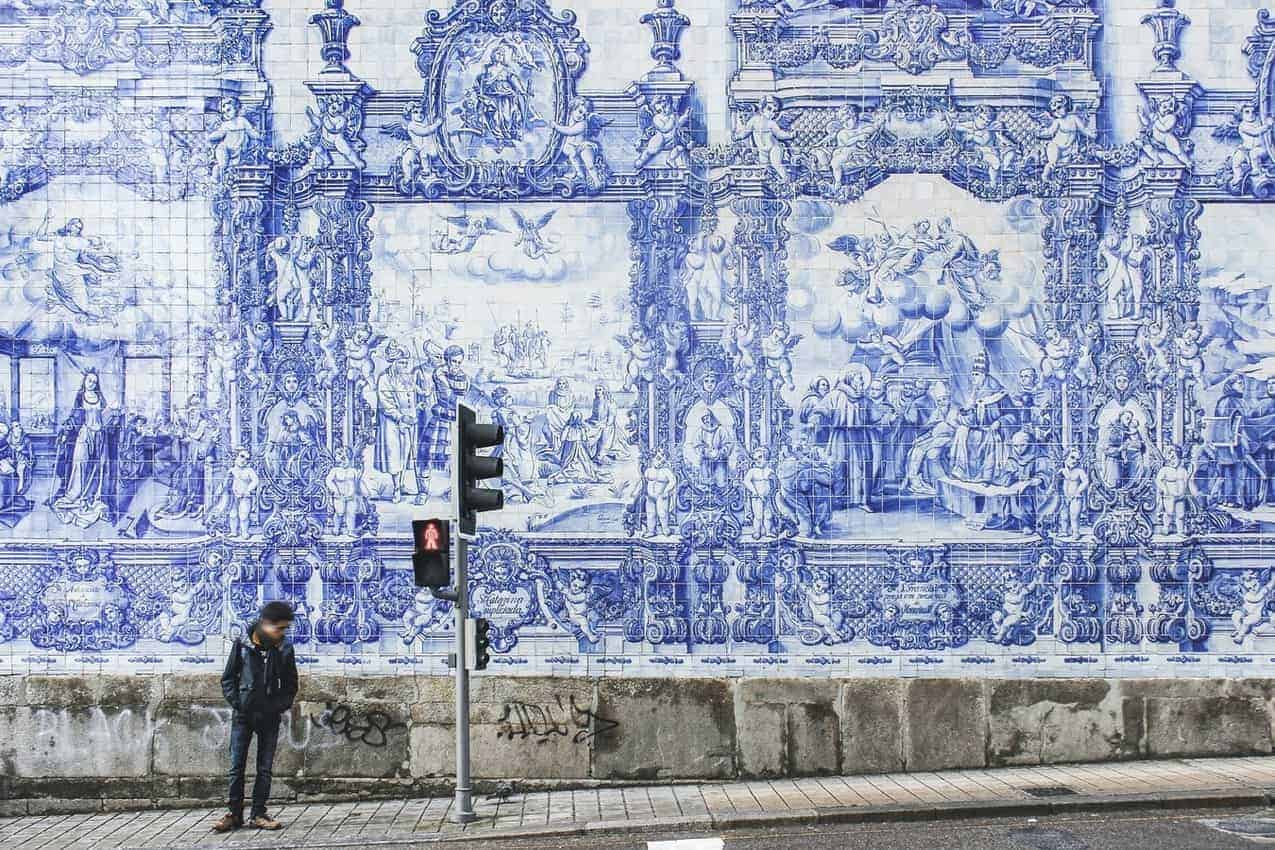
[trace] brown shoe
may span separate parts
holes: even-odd
[[[282,823],[273,819],[266,815],[252,817],[248,824],[249,826],[256,829],[269,830],[278,830],[282,828]]]
[[[212,825],[212,829],[216,832],[223,833],[235,830],[243,826],[243,821],[242,816],[232,812],[228,812]]]

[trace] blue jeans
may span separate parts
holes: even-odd
[[[229,786],[228,796],[230,812],[242,815],[244,800],[245,772],[250,741],[256,734],[257,744],[256,775],[253,790],[250,818],[266,815],[272,780],[272,766],[276,749],[281,716],[277,714],[247,713],[235,712],[231,720]]]

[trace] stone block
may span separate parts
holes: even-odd
[[[350,678],[346,680],[345,699],[354,702],[383,702],[398,703],[404,706],[410,706],[417,701],[417,686],[412,675],[402,676],[377,676],[358,678]]]
[[[455,776],[455,759],[454,726],[413,724],[410,730],[409,741],[409,762],[410,774],[416,778],[450,776]]]
[[[220,675],[176,673],[162,676],[162,701],[180,704],[217,704],[226,705],[220,682]]]
[[[829,690],[827,701],[797,703],[789,706],[787,727],[788,733],[788,773],[796,776],[836,774],[839,770],[841,759],[840,719],[835,708],[836,691],[835,686]]]
[[[22,796],[32,798],[40,797],[71,798],[157,799],[170,797],[176,794],[175,784],[167,780],[148,777],[136,778],[83,777],[79,778],[52,777],[17,780]]]
[[[415,703],[434,703],[453,704],[455,681],[453,676],[415,676],[414,681],[417,691]],[[484,677],[479,677],[477,682],[481,682]]]
[[[69,675],[39,675],[26,677],[24,702],[28,705],[49,708],[85,708],[92,706],[107,708],[122,708],[148,705],[158,701],[162,688],[161,676],[155,675],[91,675],[87,676]]]
[[[903,769],[902,750],[902,719],[900,713],[904,683],[893,679],[857,679],[842,682],[840,686],[840,710],[842,758],[840,768],[843,774],[856,774],[895,772]]]
[[[299,688],[297,700],[308,702],[331,702],[335,703],[343,701],[346,696],[348,678],[339,675],[325,674],[311,674],[307,672],[299,676]]]
[[[598,779],[636,779],[648,781],[666,778],[728,778],[734,774],[735,725],[730,686],[723,681],[703,679],[603,679],[598,682],[597,718],[615,727],[593,739],[593,778]]]
[[[293,714],[293,729],[305,732],[292,737],[289,743],[303,752],[303,767],[305,776],[364,777],[378,778],[403,775],[408,770],[409,756],[408,738],[409,716],[407,706],[385,702],[350,702],[328,703],[298,702]]]
[[[516,733],[524,731],[537,732],[535,727],[561,725],[570,728],[572,735],[588,727],[594,704],[594,689],[591,680],[538,677],[477,677],[471,693],[471,723],[509,724]]]
[[[988,682],[988,763],[994,765],[1013,765],[1100,761],[1124,758],[1137,754],[1140,737],[1140,723],[1129,726],[1119,682],[1091,679],[996,680]]]
[[[49,798],[35,798],[26,800],[27,814],[33,816],[53,814],[72,814],[101,812],[103,802],[99,799]]]
[[[840,758],[840,724],[837,710],[838,684],[826,680],[771,679],[742,679],[734,686],[734,711],[739,771],[746,776],[806,775],[838,772]]]
[[[17,707],[10,722],[15,772],[20,777],[140,777],[149,775],[153,722],[144,706],[117,708],[91,705],[86,708],[69,708]]]
[[[103,798],[102,803],[102,810],[108,812],[137,812],[155,808],[155,801],[145,798]]]
[[[1224,696],[1215,695],[1187,698],[1146,697],[1146,738],[1148,755],[1155,758],[1169,757],[1268,754],[1272,752],[1271,726],[1265,702],[1257,697]]]
[[[160,705],[155,714],[153,770],[160,776],[217,776],[225,774],[227,767],[231,714],[231,709],[225,704],[198,704],[186,705],[166,701]]]
[[[778,777],[786,775],[788,742],[787,707],[781,703],[760,703],[748,704],[738,699],[738,695],[734,706],[737,735],[737,747],[738,769],[741,775],[747,777]]]
[[[472,771],[475,777],[500,778],[584,779],[589,777],[591,732],[587,725],[582,728],[564,723],[543,725],[528,733],[521,725],[482,723],[471,726]]]
[[[33,675],[26,678],[25,697],[30,705],[49,709],[82,707],[96,703],[96,697],[87,677]]]
[[[0,675],[0,706],[10,706],[24,704],[25,698],[24,677],[19,675]]]
[[[959,768],[977,768],[986,766],[987,713],[982,683],[974,680],[944,679],[919,679],[906,682],[904,693],[904,764],[908,771],[928,771]]]

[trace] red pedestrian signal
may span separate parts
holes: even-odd
[[[416,529],[417,533],[416,548],[421,551],[428,552],[436,552],[446,550],[446,529],[444,521],[438,520],[419,521],[419,527]]]
[[[413,563],[415,584],[420,587],[430,587],[439,588],[448,586],[451,582],[449,521],[440,519],[428,519],[412,521],[414,544]]]

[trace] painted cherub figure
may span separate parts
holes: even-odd
[[[600,640],[593,618],[591,586],[587,572],[581,570],[572,570],[565,581],[561,577],[555,576],[555,584],[562,600],[564,618],[569,626],[574,626],[579,636],[592,643]]]
[[[410,105],[404,110],[402,122],[385,127],[382,131],[405,143],[399,154],[400,176],[399,190],[410,194],[418,177],[429,175],[442,155],[438,136],[443,123],[441,115],[430,119],[423,103],[418,102]]]
[[[842,640],[843,636],[844,615],[840,610],[834,610],[833,583],[828,575],[820,571],[815,573],[805,593],[806,602],[810,609],[812,622],[822,631],[824,642],[830,644]]]
[[[1142,154],[1145,159],[1153,164],[1190,168],[1192,163],[1183,125],[1187,115],[1186,106],[1170,96],[1152,99],[1150,109],[1140,108],[1140,113],[1143,123]]]
[[[403,627],[399,635],[404,644],[409,645],[422,636],[437,622],[442,622],[445,605],[434,597],[429,588],[418,589],[403,616]]]
[[[685,128],[691,116],[689,110],[683,109],[679,112],[670,95],[659,95],[650,102],[650,106],[641,112],[647,125],[647,136],[641,146],[634,168],[639,172],[661,154],[665,154],[665,166],[669,168],[684,168],[688,166],[690,141]]]
[[[1151,386],[1162,386],[1173,374],[1170,351],[1173,346],[1171,339],[1171,327],[1169,323],[1161,319],[1140,327],[1135,342],[1145,362],[1147,378]]]
[[[774,324],[769,333],[763,338],[761,346],[766,365],[766,376],[772,382],[781,382],[789,390],[795,389],[793,378],[793,365],[791,359],[791,352],[802,339],[802,334],[793,334],[787,324],[782,322]]]
[[[354,383],[356,388],[371,381],[376,371],[372,353],[375,343],[370,326],[364,324],[356,327],[344,342],[344,350],[347,364],[346,375],[348,380]]]
[[[665,360],[661,373],[665,379],[671,382],[676,380],[682,369],[683,358],[689,349],[689,327],[686,321],[675,316],[665,321],[662,330],[665,343]]]
[[[976,108],[968,120],[955,123],[954,127],[973,147],[975,152],[981,157],[988,172],[988,182],[994,186],[1000,183],[1001,176],[1004,170],[1014,167],[1018,161],[1018,154],[1015,144],[1008,134],[1005,127],[998,119],[996,111],[993,107],[983,105]]]
[[[1081,520],[1084,508],[1085,498],[1091,483],[1088,473],[1081,464],[1081,452],[1074,448],[1067,451],[1061,473],[1062,505],[1059,522],[1059,537],[1063,539],[1077,539],[1080,535]]]
[[[1188,470],[1183,467],[1180,450],[1175,446],[1167,446],[1164,451],[1164,465],[1157,471],[1155,482],[1159,503],[1160,529],[1163,534],[1167,535],[1175,532],[1180,535],[1186,535],[1185,519],[1187,498],[1190,490],[1191,476]]]
[[[881,124],[887,113],[883,111],[878,112],[874,121],[864,123],[860,107],[853,104],[845,104],[839,108],[826,136],[813,154],[820,169],[830,169],[834,186],[840,186],[844,178],[846,167],[857,158],[863,158],[871,137],[881,129]]]
[[[1241,644],[1265,618],[1265,611],[1267,603],[1275,589],[1275,574],[1270,575],[1264,584],[1255,570],[1246,570],[1241,577],[1240,588],[1241,601],[1239,606],[1232,614],[1232,620],[1235,630],[1233,637],[1236,644]]]
[[[1205,342],[1201,327],[1195,323],[1188,323],[1181,330],[1174,343],[1178,365],[1178,378],[1183,379],[1191,378],[1198,383],[1202,381],[1205,370],[1204,356]]]
[[[324,485],[333,503],[331,524],[333,533],[339,536],[343,534],[354,536],[356,532],[356,521],[359,504],[359,483],[361,476],[361,471],[353,462],[350,450],[346,447],[340,445],[334,453],[334,464],[325,479]]]
[[[332,158],[333,152],[342,159],[346,167],[362,170],[366,168],[366,162],[360,153],[363,143],[357,138],[358,124],[358,113],[355,106],[340,96],[328,96],[321,99],[321,114],[316,114],[307,106],[306,112],[317,140],[309,161],[297,176],[302,177],[314,171],[334,165]]]
[[[1228,163],[1231,174],[1228,187],[1234,194],[1242,192],[1246,182],[1251,178],[1255,185],[1275,182],[1268,143],[1275,131],[1275,117],[1261,118],[1257,104],[1250,103],[1242,106],[1236,111],[1229,122],[1217,128],[1213,134],[1214,138],[1239,140],[1239,148],[1230,156]]]
[[[676,475],[669,465],[668,456],[663,450],[656,450],[643,476],[644,482],[643,497],[645,502],[646,524],[646,534],[651,537],[672,534],[672,504],[677,485]]]
[[[1004,589],[1001,609],[992,613],[991,620],[993,631],[992,640],[998,643],[1009,644],[1015,628],[1024,623],[1028,618],[1031,595],[1040,587],[1041,581],[1040,575],[1034,575],[1030,582],[1026,582],[1014,571],[1006,571],[1003,576]]]
[[[260,484],[260,478],[250,465],[251,454],[248,449],[242,448],[236,451],[234,465],[228,470],[224,500],[228,517],[231,536],[239,538],[249,538],[253,501]]]
[[[617,336],[616,339],[627,348],[628,359],[625,369],[625,382],[622,391],[636,390],[641,382],[650,383],[655,380],[655,368],[656,354],[653,342],[645,328],[640,324],[634,324],[628,336]]]
[[[252,143],[260,141],[263,136],[241,112],[240,104],[237,98],[227,96],[220,99],[217,107],[221,122],[207,134],[207,140],[214,145],[214,165],[212,173],[212,180],[219,183],[228,169],[240,163]]]
[[[596,139],[598,131],[611,122],[597,114],[590,99],[585,97],[576,97],[569,103],[566,124],[552,123],[553,128],[563,136],[562,154],[572,170],[572,178],[581,183],[591,192],[597,192],[605,187],[607,180],[607,168],[600,146]]]
[[[757,372],[755,355],[753,349],[757,329],[741,315],[736,317],[723,336],[722,343],[724,350],[731,357],[736,381],[742,386],[750,385]]]
[[[782,143],[794,139],[796,134],[782,127],[778,120],[781,110],[780,101],[773,96],[766,96],[761,101],[756,111],[733,136],[735,142],[749,139],[756,150],[761,161],[770,166],[781,180],[788,183],[791,178],[787,168],[787,151]]]
[[[749,507],[752,519],[752,535],[754,539],[760,539],[770,534],[774,524],[773,498],[777,485],[776,473],[771,463],[768,450],[764,447],[759,447],[753,451],[753,465],[743,476],[743,486],[749,501]]]
[[[1098,137],[1096,120],[1092,113],[1080,114],[1075,110],[1072,99],[1068,95],[1060,94],[1051,99],[1049,108],[1051,120],[1037,132],[1038,138],[1045,140],[1045,163],[1042,177],[1047,181],[1053,178],[1059,166],[1079,153],[1085,141],[1096,141]]]
[[[214,408],[220,407],[228,394],[230,383],[234,376],[235,363],[239,353],[239,341],[225,325],[218,325],[208,336],[208,345],[206,351],[207,372],[205,378],[205,391],[209,407]]]
[[[1071,340],[1056,327],[1050,327],[1046,329],[1040,371],[1043,381],[1048,384],[1062,385],[1066,383],[1073,362],[1074,346]]]

